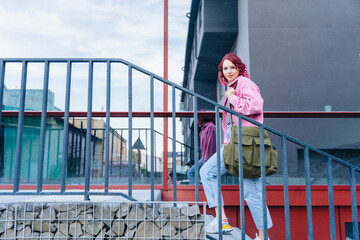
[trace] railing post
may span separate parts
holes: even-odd
[[[13,192],[16,193],[19,191],[20,175],[21,164],[22,142],[23,133],[24,117],[25,102],[26,92],[27,72],[28,62],[24,60],[22,62],[22,74],[21,81],[20,100],[19,113],[18,117],[17,140],[15,155],[15,168]]]
[[[151,201],[154,201],[154,183],[155,179],[154,166],[156,160],[155,157],[155,147],[154,128],[154,78],[152,74],[150,77],[150,129],[151,127],[150,136],[150,141],[151,167]]]
[[[4,88],[5,72],[5,61],[1,60],[0,63],[0,127],[1,129],[2,116],[3,104],[4,92]]]
[[[215,118],[216,122],[216,144],[217,164],[217,170],[218,190],[218,217],[218,222],[219,236],[219,240],[223,240],[222,233],[222,201],[221,182],[220,162],[221,155],[220,148],[221,141],[220,143],[220,139],[221,134],[220,130],[221,122],[219,116],[219,107],[217,104],[215,108],[216,116]]]
[[[109,189],[109,150],[110,120],[110,109],[111,89],[111,62],[107,60],[107,70],[106,91],[106,131],[105,135],[106,133],[105,139],[106,137],[105,150],[105,192],[107,193]],[[122,140],[120,137],[120,143],[122,147]],[[121,165],[121,161],[120,159],[120,163]],[[121,151],[121,147],[120,148]]]
[[[62,160],[61,183],[61,193],[64,193],[66,190],[67,163],[68,143],[69,122],[69,118],[70,100],[71,77],[72,66],[72,62],[68,60],[67,64],[67,68],[66,87],[65,106],[64,123],[63,147]]]
[[[242,155],[243,157],[242,151],[243,153],[242,142],[242,124],[241,120],[242,120],[241,116],[237,116],[238,118],[238,150],[239,156],[238,154],[239,164],[239,183],[240,203],[240,209],[241,229],[241,239],[245,239],[245,218],[244,199],[244,191],[243,172],[243,159]]]
[[[328,158],[327,163],[327,174],[328,188],[328,192],[329,210],[329,214],[330,232],[331,240],[336,240],[336,233],[335,218],[334,199],[333,182],[333,178],[332,159],[330,158]]]
[[[283,164],[283,178],[284,202],[284,208],[285,222],[285,226],[286,240],[290,240],[291,239],[290,226],[290,219],[289,200],[288,181],[288,171],[287,152],[287,141],[285,136],[283,134],[282,139],[282,144]]]
[[[195,173],[195,201],[198,202],[199,200],[199,178],[198,174],[199,172],[198,163],[199,155],[198,148],[199,150],[198,141],[199,141],[198,138],[199,137],[198,130],[198,113],[197,108],[198,110],[197,97],[195,96],[193,97],[194,115],[194,155]]]
[[[42,105],[41,122],[40,133],[39,154],[38,163],[37,192],[38,193],[42,192],[43,178],[44,153],[45,143],[46,126],[47,114],[47,104],[48,94],[49,72],[49,61],[45,61],[44,72],[43,93]]]
[[[128,64],[128,129],[129,127],[128,134],[128,146],[129,150],[128,151],[128,193],[129,197],[132,197],[132,66]]]
[[[89,68],[88,89],[88,98],[87,119],[86,140],[86,148],[85,169],[85,184],[84,199],[86,200],[90,200],[89,195],[90,182],[90,178],[91,172],[90,174],[91,166],[91,142],[92,114],[92,104],[93,84],[93,62],[94,61],[90,60],[89,64]]]
[[[352,221],[353,239],[354,239],[358,240],[359,238],[358,216],[357,209],[356,182],[355,175],[355,171],[354,167],[349,169],[350,173],[350,184],[351,202]]]
[[[311,240],[313,239],[313,231],[312,212],[311,193],[310,171],[310,166],[309,151],[309,147],[307,146],[305,146],[304,152],[305,172],[306,195],[306,201],[307,215],[308,235],[308,239]]]
[[[173,201],[177,201],[177,197],[176,192],[177,186],[176,167],[176,116],[175,107],[176,109],[175,98],[175,85],[172,85],[172,123],[173,139],[172,143],[173,149],[172,149],[173,171]]]
[[[261,168],[261,172],[262,192],[262,207],[263,213],[264,239],[268,239],[268,227],[267,218],[266,191],[266,185],[265,166],[265,156],[264,137],[264,129],[263,125],[261,125],[259,131],[260,129],[260,152]]]

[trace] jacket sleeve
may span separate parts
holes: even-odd
[[[235,111],[247,116],[249,115],[260,114],[263,112],[263,100],[260,94],[260,92],[256,85],[247,83],[248,84],[246,84],[240,88],[240,93],[238,93],[238,89],[236,89],[236,94],[233,95],[229,98],[229,102],[233,105]]]
[[[207,135],[205,139],[204,149],[202,149],[202,153],[205,154],[201,157],[203,157],[205,161],[209,159],[216,151],[216,129],[214,126],[210,126],[207,130]]]

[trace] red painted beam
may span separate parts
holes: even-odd
[[[360,110],[358,113],[357,111],[347,112],[341,111],[343,112],[264,112],[264,116],[267,118],[360,118]],[[63,117],[65,113],[62,111],[48,111],[47,114],[48,117]],[[41,111],[25,111],[24,114],[27,117],[41,117]],[[172,117],[172,112],[164,111],[162,112],[154,112],[154,117]],[[19,113],[18,111],[2,111],[2,116],[7,117],[17,117]],[[181,111],[183,112],[176,112],[176,117],[193,117],[195,113],[191,112]],[[128,117],[128,112],[114,112],[110,112],[110,117]],[[87,112],[69,112],[69,117],[87,117]],[[150,112],[133,112],[132,115],[134,117],[150,117]],[[106,117],[106,112],[92,112],[92,117]],[[214,116],[215,112],[198,112],[198,116]],[[220,117],[222,114],[220,112]]]

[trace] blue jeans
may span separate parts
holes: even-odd
[[[195,165],[194,165],[188,170],[187,174],[190,186],[191,185],[195,184]],[[202,157],[198,162],[198,168],[199,172],[204,163],[204,159]]]
[[[261,178],[247,179],[243,178],[244,194],[245,201],[246,201],[252,215],[254,221],[258,229],[264,229],[263,223],[262,204],[262,189]],[[209,208],[211,208],[219,206],[218,201],[218,187],[217,164],[217,152],[214,155],[210,157],[202,167],[200,171],[200,175],[208,204]],[[224,165],[223,152],[223,146],[220,150],[220,175],[227,173],[227,171]],[[271,228],[273,225],[271,217],[267,207],[267,221],[268,225],[267,228]],[[221,195],[221,206],[223,206],[223,199]],[[226,134],[230,135],[229,130]]]

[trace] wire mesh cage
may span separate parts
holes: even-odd
[[[144,202],[66,202],[4,203],[0,204],[0,239],[94,239],[188,239],[206,239],[205,224],[206,206],[204,202],[171,202],[148,201]]]

